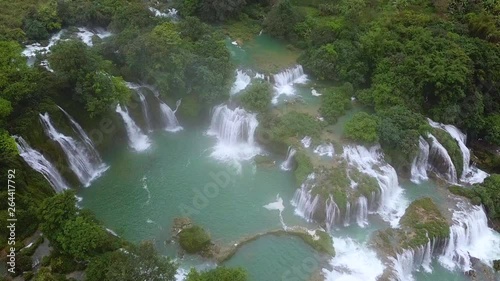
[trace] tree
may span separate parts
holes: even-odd
[[[499,145],[500,145],[500,114],[490,115],[486,120],[486,126],[485,124],[486,132],[486,140],[494,144]]]
[[[246,4],[246,0],[203,0],[198,3],[193,1],[188,1],[189,4],[183,5],[184,9],[188,11],[198,8],[198,13],[201,18],[210,21],[224,21],[229,18],[237,16],[239,14]]]
[[[209,235],[202,227],[198,226],[193,226],[182,230],[179,234],[179,242],[182,248],[189,253],[197,253],[206,249],[207,246],[209,246],[211,240]]]
[[[292,41],[297,38],[297,34],[295,34],[295,26],[303,20],[303,16],[294,8],[289,0],[283,0],[273,7],[267,16],[264,22],[264,28],[266,32],[271,35],[279,38],[286,39]]]
[[[369,144],[376,143],[378,140],[378,136],[377,132],[378,126],[378,121],[375,116],[369,114],[365,112],[359,112],[354,115],[352,119],[347,122],[345,126],[345,136],[350,139],[356,141]]]
[[[55,243],[66,222],[75,219],[77,210],[74,192],[70,191],[65,191],[65,192],[57,194],[52,197],[45,199],[40,206],[38,212],[38,217],[41,222],[41,229],[46,237],[53,242]]]
[[[268,110],[271,104],[272,92],[272,87],[269,83],[265,82],[260,83],[255,81],[251,86],[247,88],[241,96],[241,102],[244,108],[250,111],[255,112],[264,112]]]
[[[321,99],[321,103],[319,111],[328,123],[333,124],[337,121],[337,118],[343,115],[346,110],[350,108],[351,104],[350,96],[353,94],[352,85],[346,84],[342,87],[336,87],[328,90],[322,95]]]
[[[57,281],[58,279],[52,274],[50,269],[46,267],[41,267],[35,275],[33,279],[33,281]]]
[[[191,270],[187,277],[187,281],[244,281],[248,280],[248,276],[246,272],[243,268],[234,268],[218,267],[215,269],[199,273],[194,269]]]

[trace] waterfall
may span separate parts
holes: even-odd
[[[45,179],[49,182],[56,192],[60,192],[69,188],[67,184],[57,169],[39,152],[33,149],[23,138],[18,136],[14,136],[17,146],[20,155],[27,164],[33,169],[43,175]]]
[[[445,180],[452,183],[457,183],[457,173],[454,165],[447,151],[431,133],[428,137],[432,140],[430,151],[429,158],[431,165],[432,170],[439,174],[444,170],[446,171],[444,174]]]
[[[175,114],[168,105],[159,99],[158,99],[160,104],[161,114],[162,112],[163,121],[164,119],[166,124],[165,126],[165,130],[171,132],[176,132],[181,130],[184,129],[180,126]]]
[[[288,171],[292,169],[293,162],[293,158],[296,153],[296,149],[292,148],[294,147],[289,146],[286,159],[280,166],[282,170]]]
[[[425,272],[432,272],[431,262],[434,249],[433,243],[430,239],[425,245],[417,246],[419,247],[409,249],[405,249],[402,253],[397,253],[395,258],[391,257],[389,258],[393,263],[393,268],[396,281],[410,281],[414,280],[412,273],[413,271],[417,271],[421,268],[423,268]]]
[[[447,242],[443,255],[439,257],[439,262],[445,267],[451,270],[458,268],[465,272],[472,269],[471,257],[477,258],[491,267],[494,260],[500,259],[500,235],[488,227],[488,220],[483,208],[480,206],[471,206],[463,201],[456,205],[459,209],[453,213],[453,224],[450,229],[450,236]]]
[[[307,77],[304,73],[303,68],[300,64],[296,66],[285,70],[279,73],[274,75],[274,80],[275,84],[274,87],[275,91],[275,95],[272,101],[275,105],[278,101],[278,97],[281,95],[285,95],[289,96],[295,94],[295,91],[293,87],[294,84],[303,84],[307,82]]]
[[[116,112],[121,116],[125,124],[126,129],[130,147],[131,147],[136,151],[141,151],[145,150],[150,147],[150,141],[148,137],[142,133],[140,129],[135,123],[129,114],[126,106],[124,111],[118,103],[116,108]]]
[[[243,70],[237,70],[236,73],[236,79],[231,89],[230,94],[233,95],[234,95],[242,91],[243,90],[250,84],[251,80],[250,76],[246,74]]]
[[[182,99],[178,99],[180,100],[177,100],[176,105],[176,107],[174,111],[172,112],[175,114],[179,108],[182,102]]]
[[[383,161],[383,155],[379,146],[374,146],[369,150],[362,146],[345,146],[343,157],[347,160],[349,164],[355,167],[361,172],[375,178],[378,182],[380,193],[380,200],[377,211],[383,219],[391,223],[391,226],[395,227],[398,226],[400,219],[409,203],[404,197],[402,188],[399,185],[397,173],[393,167]]]
[[[78,134],[80,138],[84,143],[88,151],[91,155],[92,158],[103,166],[103,169],[106,165],[102,163],[102,160],[99,154],[95,148],[94,144],[92,141],[80,125],[73,119],[71,115],[65,111],[65,110],[58,106],[58,107],[67,117],[70,121],[72,125],[73,130]]]
[[[346,210],[343,224],[344,224],[345,228],[346,227],[350,225],[351,217],[351,206],[350,202],[347,202],[346,205]]]
[[[330,231],[334,228],[333,227],[337,222],[340,215],[340,210],[338,206],[331,195],[330,195],[329,199],[326,202],[326,218],[325,222],[327,230]]]
[[[481,170],[475,167],[470,167],[471,156],[470,151],[466,145],[466,135],[462,132],[456,127],[452,125],[447,124],[443,124],[435,122],[430,119],[427,120],[432,127],[444,130],[455,140],[456,140],[462,153],[463,160],[463,164],[462,175],[460,175],[460,180],[467,183],[471,184],[478,183],[482,183],[488,174]]]
[[[291,203],[295,208],[295,213],[309,222],[313,221],[314,214],[317,208],[319,197],[320,196],[311,194],[311,191],[315,177],[314,172],[313,174],[308,175],[307,179],[302,183],[301,188],[296,191],[292,200]]]
[[[309,148],[311,144],[312,140],[312,138],[308,136],[305,136],[301,141],[301,142],[304,147],[305,148]]]
[[[350,238],[341,238],[333,237],[333,242],[335,247],[336,255],[330,260],[331,269],[321,269],[326,281],[376,281],[383,273],[385,268],[384,264],[380,261],[375,252],[364,244],[358,243]]]
[[[145,96],[141,90],[141,86],[133,83],[127,82],[126,85],[131,89],[138,95],[141,105],[142,112],[143,114],[147,129],[148,133],[152,131],[151,118],[150,120],[149,109],[149,104],[148,104]]]
[[[93,152],[88,149],[87,145],[61,133],[56,130],[51,121],[48,113],[44,114],[39,114],[40,120],[47,136],[52,140],[58,143],[61,147],[67,159],[71,169],[85,187],[89,186],[91,182],[102,174],[107,168],[99,159],[93,159],[92,155],[97,153],[92,145]]]
[[[319,154],[317,155],[324,156],[333,157],[334,155],[334,149],[333,144],[329,143],[325,144],[322,144],[316,147],[316,148],[314,151],[314,153]]]
[[[258,123],[256,118],[256,114],[249,113],[241,108],[230,109],[225,105],[219,105],[214,107],[210,126],[207,134],[217,137],[218,141],[212,156],[221,160],[248,160],[260,153],[260,149],[256,144],[254,140],[254,136]]]
[[[359,226],[363,228],[364,227],[369,224],[368,223],[368,202],[366,197],[362,196],[360,196],[357,201],[357,208],[356,221]]]
[[[76,34],[79,39],[88,46],[91,47],[93,46],[93,42],[92,40],[93,36],[97,36],[102,39],[106,38],[112,35],[112,33],[102,29],[91,30],[84,27],[78,27],[78,33]]]
[[[411,181],[418,184],[420,181],[424,181],[428,179],[427,172],[428,163],[429,155],[429,145],[424,138],[420,136],[419,139],[419,153],[414,159],[412,163],[411,170]]]

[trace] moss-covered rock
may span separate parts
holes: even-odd
[[[203,251],[207,250],[211,243],[211,239],[209,234],[200,226],[192,226],[182,230],[178,235],[179,239],[180,246],[187,252],[191,254],[200,253]]]
[[[332,239],[329,234],[325,232],[317,229],[313,235],[303,232],[289,232],[293,235],[299,236],[302,240],[313,248],[318,252],[327,254],[331,256],[335,256],[335,251]]]
[[[310,159],[304,152],[299,150],[300,151],[297,151],[294,157],[296,165],[294,172],[295,179],[298,184],[301,184],[306,178],[309,174],[313,172],[313,165]]]
[[[463,165],[463,156],[459,146],[456,140],[451,137],[446,131],[439,129],[433,127],[432,133],[448,152],[455,167],[457,172],[457,176],[459,177],[462,175]]]

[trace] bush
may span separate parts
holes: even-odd
[[[299,151],[295,154],[294,158],[296,163],[296,168],[294,172],[295,177],[296,181],[299,185],[306,179],[309,174],[313,172],[313,167],[312,163],[310,159],[304,152],[300,151]]]
[[[182,230],[179,234],[179,242],[181,247],[187,252],[192,254],[194,253],[198,253],[206,249],[210,244],[211,240],[209,235],[202,227],[198,226],[193,226]]]
[[[246,271],[242,268],[234,268],[218,267],[214,269],[200,273],[193,269],[189,273],[186,280],[189,281],[244,281],[249,280]]]
[[[256,112],[263,112],[267,111],[271,104],[272,92],[272,86],[268,82],[258,83],[260,82],[255,82],[242,94],[240,100],[244,108],[249,111]]]
[[[345,111],[351,107],[350,95],[352,94],[352,85],[347,84],[342,87],[337,87],[332,89],[325,92],[321,98],[320,113],[325,119],[328,123],[332,124],[336,122],[339,117],[345,114]]]
[[[376,117],[365,112],[359,112],[354,115],[354,117],[346,123],[345,128],[345,136],[350,139],[356,141],[369,144],[376,143],[378,140],[377,128],[378,124],[378,120]]]

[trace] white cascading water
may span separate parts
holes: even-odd
[[[418,271],[422,268],[426,272],[432,272],[431,264],[434,250],[434,243],[429,240],[426,244],[410,249],[406,249],[401,253],[397,253],[395,258],[391,257],[389,258],[393,264],[393,272],[395,281],[414,281],[413,272]]]
[[[207,133],[209,135],[216,136],[218,140],[217,144],[212,154],[214,158],[224,161],[232,161],[249,160],[261,152],[254,139],[254,135],[258,124],[256,114],[250,113],[241,108],[230,109],[227,105],[219,105],[214,107],[212,114],[211,124]]]
[[[335,248],[336,256],[330,260],[331,269],[323,269],[322,271],[326,281],[375,281],[383,274],[385,267],[377,256],[376,252],[369,248],[365,244],[361,244],[349,238],[341,238],[333,237],[333,241]]]
[[[357,201],[356,205],[357,205],[356,221],[358,225],[359,226],[363,228],[364,227],[368,225],[368,201],[366,197],[364,196],[360,196]]]
[[[304,148],[309,148],[312,142],[312,138],[308,136],[305,136],[301,141],[302,144]]]
[[[465,202],[461,202],[457,205],[458,209],[453,214],[453,224],[450,229],[450,236],[448,240],[443,254],[439,258],[439,262],[446,268],[453,270],[457,268],[465,272],[472,269],[471,257],[477,258],[486,264],[492,267],[494,260],[500,259],[500,235],[488,227],[488,222],[487,217],[482,206],[472,206]]]
[[[250,76],[242,70],[237,70],[236,73],[236,79],[231,89],[230,94],[233,95],[234,95],[242,91],[243,90],[250,84],[251,80]]]
[[[174,111],[172,112],[175,114],[179,108],[182,102],[182,99],[180,99],[176,101],[176,107]]]
[[[307,82],[307,75],[304,74],[303,68],[300,64],[296,66],[285,70],[279,73],[274,75],[274,83],[275,95],[272,100],[273,104],[277,104],[279,95],[285,95],[290,96],[296,94],[293,85],[296,84],[303,84]]]
[[[127,109],[125,106],[125,110],[118,104],[116,108],[116,112],[121,116],[125,124],[126,129],[130,147],[137,151],[143,151],[150,147],[151,144],[149,139],[146,135],[142,133],[141,129],[138,127],[129,114]]]
[[[333,144],[329,143],[325,144],[318,145],[314,151],[314,153],[318,154],[320,156],[324,156],[333,157],[334,155],[334,149]]]
[[[94,30],[91,30],[87,28],[83,27],[79,27],[78,30],[77,37],[84,43],[91,48],[93,45],[92,37],[97,36],[102,39],[106,38],[112,35],[112,33],[101,28],[98,28]]]
[[[430,147],[429,159],[433,162],[436,161],[442,164],[446,165],[447,170],[443,176],[446,181],[453,183],[457,183],[457,174],[456,169],[448,152],[431,133],[428,137],[432,140]],[[439,174],[439,170],[431,165],[431,169],[435,171],[435,172]],[[430,159],[434,159],[436,158],[438,159],[433,161]]]
[[[294,147],[289,146],[286,159],[280,166],[282,170],[287,171],[291,170],[293,166],[293,158],[296,153],[296,149],[292,148]]]
[[[345,146],[343,157],[347,160],[349,164],[355,166],[359,171],[376,179],[378,183],[380,192],[380,202],[378,202],[378,212],[384,220],[389,221],[392,227],[397,227],[399,224],[399,220],[404,213],[405,209],[409,204],[403,194],[403,190],[399,185],[397,173],[394,168],[383,160],[383,155],[379,146],[374,146],[369,150],[362,146]]]
[[[58,143],[61,147],[68,161],[70,167],[79,180],[85,187],[89,186],[92,181],[100,176],[107,168],[100,159],[93,159],[92,155],[96,153],[93,147],[94,152],[88,150],[87,145],[61,133],[56,130],[51,121],[48,113],[43,114],[39,114],[40,120],[47,136],[52,140]]]
[[[170,18],[175,20],[178,19],[178,10],[174,9],[176,8],[171,8],[167,9],[167,13],[161,11],[155,8],[151,7],[147,8],[153,13],[155,17],[157,17]]]
[[[326,208],[325,206],[326,215],[325,224],[328,231],[330,232],[333,228],[338,222],[340,214],[340,210],[338,206],[331,195],[330,195],[329,199],[326,202]]]
[[[428,142],[424,138],[420,136],[419,139],[419,153],[414,159],[412,163],[411,170],[411,181],[418,184],[422,181],[428,180],[427,170],[428,166],[429,153],[430,148]]]
[[[33,169],[43,175],[45,179],[49,182],[56,192],[61,192],[69,188],[66,182],[61,175],[54,165],[47,160],[41,153],[33,149],[23,138],[18,136],[14,136],[17,146],[20,155],[27,164]]]
[[[303,182],[300,189],[297,189],[291,202],[292,206],[296,207],[295,213],[309,222],[313,222],[313,217],[317,207],[319,200],[319,196],[311,194],[311,191],[314,186],[315,176],[314,172],[313,174],[308,175],[307,179]]]
[[[141,89],[141,86],[134,83],[127,82],[126,84],[128,88],[132,89],[138,96],[141,104],[141,109],[143,114],[147,129],[148,133],[152,131],[152,127],[151,120],[149,113],[149,105],[145,96]]]
[[[344,219],[343,225],[346,227],[350,225],[351,219],[351,206],[350,202],[347,202],[346,205],[346,209]]]
[[[180,126],[178,121],[175,115],[175,112],[165,103],[159,99],[159,102],[162,115],[163,119],[164,120],[166,124],[165,126],[165,130],[171,132],[177,132],[182,130],[184,129]]]

